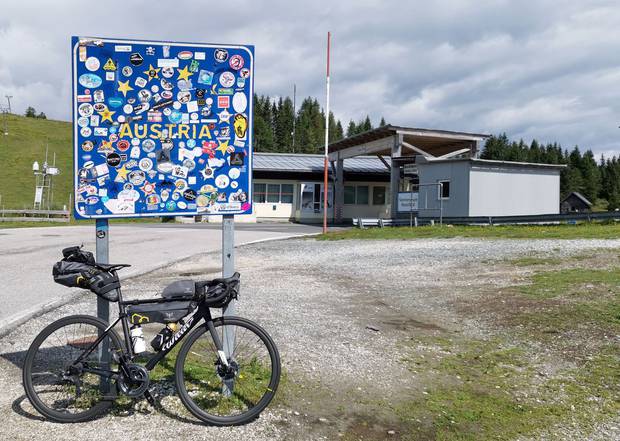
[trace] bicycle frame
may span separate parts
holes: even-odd
[[[121,289],[118,288],[119,317],[105,329],[91,345],[75,360],[74,365],[82,362],[103,340],[116,325],[121,321],[125,343],[125,351],[121,349],[120,366],[124,371],[127,360],[132,361],[135,357],[130,333],[129,320],[126,310],[126,306],[154,303],[164,303],[195,300],[194,296],[184,296],[169,298],[157,298],[123,301]],[[144,367],[150,372],[203,318],[210,333],[219,355],[221,361],[224,365],[228,365],[222,342],[214,327],[210,308],[201,303],[194,311],[184,318],[184,322],[180,329],[165,343],[160,351],[148,359]],[[115,372],[85,367],[82,370],[108,378],[112,377]]]

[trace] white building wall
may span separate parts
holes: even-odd
[[[502,167],[493,167],[472,165],[469,180],[469,216],[499,216],[522,215],[553,214],[559,213],[560,185],[559,170],[545,169]]]

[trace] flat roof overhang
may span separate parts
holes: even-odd
[[[334,161],[362,155],[368,155],[391,156],[395,143],[402,139],[400,157],[413,160],[417,154],[433,157],[439,157],[457,152],[466,153],[471,157],[477,152],[478,143],[487,139],[490,135],[471,133],[406,127],[387,125],[333,143],[328,146],[329,161]]]

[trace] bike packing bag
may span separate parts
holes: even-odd
[[[196,302],[190,301],[173,301],[164,303],[129,305],[126,310],[130,320],[131,324],[166,323],[172,323],[177,322],[182,318],[190,313],[197,306]]]
[[[61,260],[54,265],[52,273],[55,282],[70,287],[78,287],[88,289],[106,300],[114,302],[118,301],[118,292],[115,290],[121,286],[117,276],[107,272],[98,269],[85,263],[65,260]]]

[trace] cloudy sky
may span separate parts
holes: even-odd
[[[325,104],[325,50],[327,30],[332,31],[332,85],[331,108],[344,123],[369,115],[376,125],[382,115],[389,123],[409,126],[490,133],[506,132],[510,137],[560,142],[565,147],[576,145],[606,154],[620,154],[620,4],[616,1],[557,0],[505,1],[476,0],[344,1],[285,2],[181,0],[167,1],[19,1],[3,1],[0,17],[0,101],[5,106],[4,94],[11,94],[13,111],[22,113],[29,104],[55,119],[70,120],[70,35],[256,45],[255,91],[272,96],[292,95],[293,84],[297,85],[298,97],[315,96]]]

